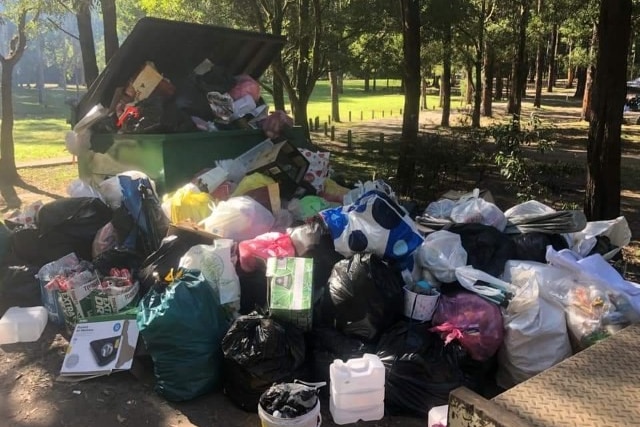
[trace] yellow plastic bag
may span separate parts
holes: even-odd
[[[264,175],[260,173],[254,173],[247,176],[242,179],[230,197],[235,197],[243,195],[253,190],[276,183],[273,179],[268,176]]]
[[[192,184],[187,184],[172,194],[164,196],[162,206],[164,211],[170,219],[172,223],[178,223],[188,221],[197,223],[208,217],[212,211],[211,207],[212,203],[212,199],[208,193],[200,192],[196,186]]]

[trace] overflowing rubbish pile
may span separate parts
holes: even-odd
[[[149,62],[113,95],[110,107],[97,106],[78,122],[67,142],[71,150],[88,150],[93,132],[146,133],[246,129],[263,130],[262,141],[237,157],[219,160],[160,195],[153,177],[139,170],[90,175],[69,184],[69,197],[44,204],[37,203],[7,218],[0,228],[0,299],[18,307],[43,306],[50,324],[71,336],[61,372],[78,380],[129,369],[137,357],[152,358],[157,392],[169,401],[184,401],[221,389],[236,406],[259,413],[266,425],[278,425],[278,418],[319,418],[320,400],[329,394],[335,422],[350,422],[397,414],[425,417],[435,407],[432,417],[441,426],[450,391],[463,385],[484,395],[519,384],[640,319],[640,285],[625,280],[610,262],[632,238],[625,218],[588,223],[581,211],[557,211],[534,200],[501,210],[488,192],[448,193],[413,218],[389,185],[381,180],[362,182],[350,189],[333,180],[329,153],[299,147],[287,138],[292,122],[283,111],[268,115],[257,82],[247,75],[228,75],[206,60],[181,81],[169,81]],[[0,319],[0,344],[37,339],[45,326],[44,310],[34,317],[15,309]],[[297,380],[328,387],[296,384]],[[355,389],[354,384],[374,385]]]

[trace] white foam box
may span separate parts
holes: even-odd
[[[29,307],[25,308],[19,307],[13,307],[9,308],[0,320],[0,344],[8,344],[20,342],[33,342],[38,340],[47,324],[48,316],[46,308],[40,306],[38,307]]]

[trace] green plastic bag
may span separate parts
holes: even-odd
[[[177,272],[172,283],[165,289],[153,289],[141,300],[137,317],[137,322],[140,333],[153,360],[156,383],[155,391],[171,402],[189,400],[211,391],[220,384],[222,355],[221,348],[221,341],[228,328],[221,311],[219,300],[209,284],[198,270],[183,269]]]

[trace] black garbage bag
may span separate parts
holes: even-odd
[[[389,415],[411,415],[421,417],[426,416],[431,408],[441,405],[446,405],[451,391],[465,384],[465,373],[459,368],[458,358],[465,353],[456,344],[452,343],[445,347],[439,335],[429,332],[429,324],[419,324],[402,321],[396,324],[382,336],[377,348],[377,354],[385,366],[386,371],[385,392],[385,409]]]
[[[312,347],[311,358],[312,356],[313,382],[330,382],[330,366],[334,360],[339,359],[345,362],[353,358],[360,358],[366,353],[376,353],[376,345],[364,342],[356,338],[349,337],[332,328],[318,328],[313,330],[309,336],[308,344]],[[321,393],[328,394],[329,390],[326,386],[325,388],[321,389]]]
[[[257,263],[256,269],[251,272],[246,272],[239,267],[239,263],[236,269],[240,284],[240,314],[248,314],[257,310],[262,312],[267,309],[267,281],[265,277],[266,273],[266,266],[262,263]]]
[[[391,325],[402,317],[404,303],[403,290],[404,282],[400,273],[388,265],[380,258],[372,254],[356,254],[353,258],[340,261],[334,266],[329,281],[330,304],[335,309],[335,322],[336,328],[349,336],[358,337],[370,341],[374,340]]]
[[[550,244],[557,251],[568,248],[566,240],[560,234],[550,234],[538,232],[530,232],[532,233],[516,234],[511,237],[515,245],[515,255],[510,259],[517,260],[521,260],[534,261],[546,263],[546,249]]]
[[[103,252],[96,257],[93,261],[93,264],[96,270],[103,276],[108,276],[111,269],[116,268],[120,269],[125,268],[132,272],[137,272],[142,264],[142,260],[137,252],[131,251],[124,248],[119,248],[117,247]]]
[[[141,292],[143,295],[158,281],[155,279],[163,280],[172,269],[178,269],[180,258],[182,258],[190,248],[198,244],[197,239],[187,234],[178,236],[174,235],[165,237],[160,243],[160,247],[143,261],[138,274],[140,282]]]
[[[305,360],[305,344],[303,332],[292,325],[282,324],[258,314],[254,314],[241,316],[234,322],[222,341],[222,348],[225,359],[223,382],[225,392],[236,405],[245,410],[256,412],[260,396],[275,382],[288,382],[293,380],[297,369],[302,367]]]
[[[308,413],[318,405],[318,388],[312,387],[304,384],[294,383],[284,383],[282,384],[275,384],[268,389],[261,397],[259,402],[261,407],[269,414],[274,416],[278,413],[277,417],[290,419],[299,417]]]
[[[123,133],[145,134],[152,133],[182,133],[193,132],[197,130],[189,114],[179,109],[175,99],[171,97],[155,96],[155,95],[143,100],[136,105],[138,112],[136,117],[132,116],[128,116],[124,121],[120,130]]]
[[[39,280],[36,278],[39,268],[34,266],[10,266],[4,267],[0,279],[0,300],[3,305],[25,307],[37,306],[42,305]]]
[[[511,260],[516,252],[516,246],[509,236],[499,231],[494,227],[481,224],[455,224],[446,230],[460,235],[463,248],[466,250],[468,258],[467,263],[475,268],[483,271],[498,278],[503,272],[506,261]]]

